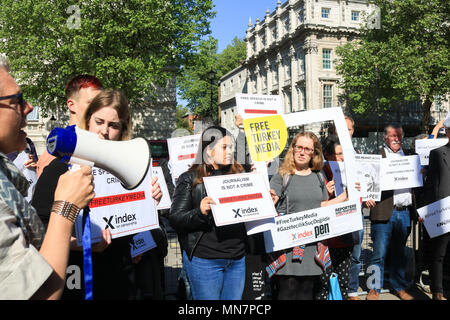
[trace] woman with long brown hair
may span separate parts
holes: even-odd
[[[169,216],[169,221],[172,227],[176,230],[183,254],[183,264],[189,280],[194,300],[234,300],[241,299],[245,281],[245,248],[246,230],[243,223],[234,224],[220,227],[216,226],[211,212],[211,205],[215,202],[207,195],[203,182],[203,178],[209,176],[233,174],[244,172],[243,167],[237,163],[233,156],[234,141],[230,133],[222,127],[214,126],[208,128],[203,132],[194,165],[179,177],[175,191]]]
[[[320,172],[323,165],[322,147],[316,135],[311,132],[301,132],[296,135],[290,145],[278,173],[271,179],[270,183],[272,198],[277,202],[284,186],[287,205],[279,211],[283,214],[295,213],[341,202],[347,198],[347,192],[329,201],[328,194],[323,177]],[[320,242],[314,242],[280,252],[276,255],[272,254],[273,261],[267,270],[272,278],[272,282],[276,299],[283,300],[312,300],[320,289],[320,275],[331,266],[331,262],[327,247]]]

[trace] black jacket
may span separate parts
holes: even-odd
[[[204,233],[212,230],[214,223],[213,217],[211,213],[206,216],[201,213],[200,208],[200,203],[203,198],[207,196],[206,190],[203,183],[197,184],[194,190],[191,190],[195,180],[195,173],[188,171],[179,176],[173,196],[171,208],[168,217],[171,227],[174,228],[178,235],[178,239],[182,250],[185,250],[190,260],[192,259],[194,250]]]

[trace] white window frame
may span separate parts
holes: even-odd
[[[330,19],[331,8],[322,7],[321,10],[321,18],[324,19]]]
[[[323,108],[329,108],[333,107],[333,85],[331,84],[324,84],[323,87],[322,91],[323,99]]]
[[[332,52],[333,50],[328,48],[324,48],[323,50],[322,48],[322,68],[325,70],[331,70],[333,66],[332,65]],[[326,61],[325,59],[325,52],[329,52],[329,56]],[[328,66],[328,62],[329,63],[329,67],[325,67]]]

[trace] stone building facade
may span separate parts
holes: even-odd
[[[338,98],[341,90],[338,85],[341,78],[336,73],[334,62],[337,57],[335,51],[337,47],[358,38],[360,25],[366,18],[376,12],[376,8],[365,0],[290,0],[283,3],[279,1],[274,11],[267,10],[263,20],[257,18],[254,25],[250,19],[246,35],[247,55],[243,64],[220,79],[219,100],[221,124],[229,129],[234,130],[233,126],[236,102],[234,98],[236,93],[262,94],[275,94],[281,96],[285,113],[331,107],[345,107],[345,103]],[[448,108],[448,103],[442,103],[432,110],[432,117],[437,120]],[[403,115],[417,119],[418,115],[414,111],[412,115]]]

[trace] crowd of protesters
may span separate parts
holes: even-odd
[[[167,162],[161,162],[172,201],[170,210],[160,211],[177,234],[182,251],[184,299],[240,300],[245,299],[300,300],[327,300],[330,273],[337,273],[342,299],[359,300],[358,292],[363,230],[269,254],[265,252],[263,234],[247,236],[243,222],[222,227],[216,225],[211,212],[212,198],[208,196],[203,181],[203,177],[236,174],[254,171],[245,140],[242,119],[238,114],[235,122],[239,132],[237,138],[221,126],[211,126],[203,130],[195,163],[172,186]],[[20,88],[10,74],[8,62],[2,58],[0,67],[0,299],[83,299],[83,286],[74,291],[66,287],[66,270],[69,265],[77,265],[83,270],[82,252],[73,233],[74,221],[80,210],[93,199],[95,190],[91,168],[84,167],[72,174],[68,173],[67,165],[45,152],[38,159],[31,142],[25,135],[26,117],[34,108],[24,98]],[[417,208],[450,196],[450,143],[430,152],[429,165],[423,172],[424,187],[383,191],[380,201],[369,200],[361,205],[370,210],[370,235],[374,247],[368,266],[379,270],[381,277],[368,292],[367,300],[378,300],[383,284],[385,268],[389,270],[389,282],[394,293],[402,300],[412,300],[406,279],[407,258],[405,248],[413,220],[424,222],[417,213]],[[338,136],[331,135],[322,140],[312,131],[300,132],[290,141],[277,173],[270,178],[270,195],[275,205],[283,198],[289,199],[279,213],[288,214],[340,203],[348,200],[348,191],[335,195],[335,183],[328,161],[345,162]],[[135,258],[131,257],[127,237],[112,239],[109,230],[104,229],[101,242],[92,245],[94,273],[94,299],[164,299],[163,260],[167,253],[167,241],[164,229],[151,230],[157,247]],[[71,124],[95,133],[102,139],[120,141],[131,139],[132,125],[127,99],[120,91],[105,89],[95,76],[81,75],[69,80],[65,88]],[[432,299],[443,300],[443,264],[450,233],[430,239],[430,274]],[[383,158],[403,157],[412,153],[403,146],[404,133],[400,124],[390,124],[384,128],[384,144],[379,151]],[[264,291],[257,297],[248,289],[253,271],[262,275]],[[450,118],[439,123],[429,138],[436,138],[440,127],[444,128],[446,137],[450,139]],[[149,190],[157,203],[162,197],[160,185],[154,178]],[[37,173],[31,188],[23,172],[26,168]],[[12,163],[22,152],[27,153],[21,170]],[[345,120],[351,138],[355,129],[353,120],[347,116]]]

